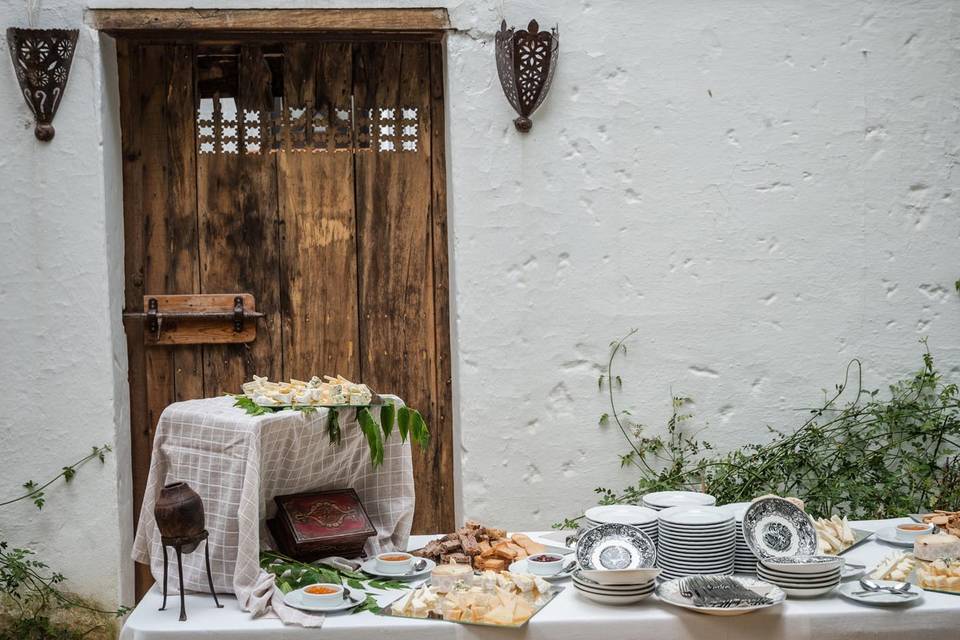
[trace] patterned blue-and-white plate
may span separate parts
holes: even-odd
[[[759,558],[766,558],[808,555],[815,555],[817,547],[817,534],[812,519],[801,509],[787,500],[771,497],[756,501],[746,512],[743,519],[743,531],[745,540],[751,551]]]
[[[656,545],[650,537],[639,528],[630,525],[610,523],[598,526],[586,531],[577,543],[577,557],[580,567],[587,570],[621,570],[653,567],[656,563],[657,553]]]

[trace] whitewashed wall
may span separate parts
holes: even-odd
[[[960,3],[949,1],[624,1],[447,2],[456,28],[447,41],[454,353],[462,514],[513,527],[542,528],[592,502],[594,486],[621,486],[631,479],[616,467],[622,444],[615,433],[595,426],[605,406],[595,384],[609,341],[634,326],[640,329],[624,365],[625,398],[640,419],[659,426],[668,416],[670,390],[691,395],[712,439],[726,448],[761,438],[764,425],[795,426],[802,407],[837,382],[849,357],[862,357],[872,383],[888,380],[917,366],[922,335],[950,374],[960,378],[960,301],[951,286],[960,275]],[[0,350],[6,379],[16,385],[1,416],[0,495],[13,494],[20,482],[53,473],[96,443],[113,442],[118,454],[105,465],[85,468],[73,487],[55,489],[40,516],[27,506],[0,511],[0,528],[14,541],[35,546],[82,590],[110,599],[129,599],[129,459],[125,350],[119,318],[122,294],[122,247],[115,93],[110,44],[84,28],[52,145],[36,143],[9,63],[0,63],[0,216]],[[496,77],[491,41],[502,16],[515,25],[534,17],[561,28],[561,58],[553,88],[529,135],[517,134]],[[41,3],[39,26],[81,26],[84,2],[60,0]],[[197,7],[424,6],[430,2],[197,2]],[[24,3],[1,0],[0,25],[26,25]],[[100,7],[150,7],[156,1],[91,2]]]

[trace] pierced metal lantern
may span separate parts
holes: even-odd
[[[502,87],[508,100],[520,116],[513,121],[520,132],[528,132],[533,127],[530,117],[544,100],[551,84],[558,57],[559,47],[558,29],[555,27],[549,31],[541,31],[536,20],[531,20],[526,30],[509,28],[504,20],[495,38],[497,68]]]
[[[36,120],[35,135],[40,141],[49,141],[54,137],[55,131],[52,123],[66,86],[78,36],[78,30],[9,28],[6,33],[8,45],[21,91]]]

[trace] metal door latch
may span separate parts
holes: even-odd
[[[263,313],[246,308],[256,306],[250,294],[185,294],[181,295],[144,296],[144,312],[124,312],[124,319],[142,318],[148,333],[154,342],[162,344],[191,344],[235,342],[249,342],[255,338],[256,322],[253,323],[254,334],[249,335],[251,327],[249,321],[264,317]],[[233,331],[228,333],[211,331],[207,322],[231,323]],[[165,324],[169,327],[169,336],[160,337]],[[207,328],[198,328],[198,322],[202,322]],[[159,308],[162,301],[165,309]]]

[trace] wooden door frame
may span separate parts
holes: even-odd
[[[118,39],[118,56],[126,55],[130,45],[147,41],[234,42],[252,39],[361,39],[417,40],[430,42],[431,92],[431,206],[435,317],[434,332],[437,358],[434,421],[431,430],[436,449],[434,460],[438,484],[432,496],[423,496],[438,506],[437,527],[450,531],[455,525],[454,451],[449,274],[449,252],[447,220],[445,93],[444,88],[445,36],[450,27],[447,9],[245,9],[241,10],[147,9],[89,9],[84,12],[86,24]],[[132,380],[145,378],[146,364],[132,347],[142,340],[143,325],[125,322],[130,377],[131,455],[133,465],[147,466],[156,425],[151,424],[145,411],[136,410],[134,405],[146,401]],[[136,565],[138,600],[152,580],[149,567]],[[125,305],[143,292],[125,277]],[[142,484],[135,481],[133,485],[134,496],[133,525],[137,527],[141,498],[136,493]],[[128,221],[130,201],[125,193],[125,225]],[[124,166],[129,158],[124,148]],[[130,251],[125,238],[125,254]]]
[[[87,25],[114,37],[121,37],[145,33],[170,32],[182,35],[186,32],[209,32],[215,35],[230,34],[248,35],[287,33],[299,36],[317,33],[396,35],[402,34],[438,38],[451,29],[447,8],[389,8],[385,9],[86,9],[84,16]]]

